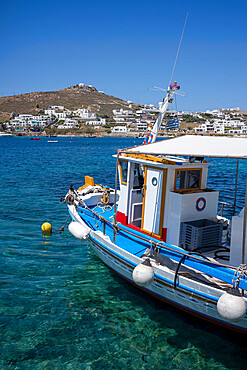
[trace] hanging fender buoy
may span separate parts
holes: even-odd
[[[246,303],[244,299],[237,288],[231,288],[226,291],[226,292],[222,294],[217,303],[217,310],[220,316],[224,319],[228,321],[233,323],[239,321],[245,316],[246,312]]]
[[[78,222],[73,222],[73,221],[69,224],[68,228],[71,234],[75,237],[81,240],[86,240],[91,230],[90,228],[85,225],[83,225]]]
[[[137,265],[134,269],[132,274],[134,282],[138,285],[143,286],[147,286],[152,283],[152,282],[154,278],[154,271],[149,258],[146,259],[141,263]]]

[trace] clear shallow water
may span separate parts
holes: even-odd
[[[79,138],[59,138],[59,143],[49,144],[46,137],[36,141],[25,138],[0,138],[0,180],[2,185],[0,189],[1,206],[0,211],[0,369],[160,369],[245,369],[247,360],[246,339],[210,325],[154,300],[128,284],[115,275],[95,256],[87,242],[82,243],[74,239],[67,230],[60,234],[55,231],[63,226],[67,216],[66,206],[58,201],[66,194],[70,183],[77,187],[82,186],[86,174],[94,176],[96,182],[113,186],[115,173],[115,158],[110,157],[121,147],[133,146],[134,139],[97,138],[93,139]],[[214,165],[210,170],[209,184],[211,188],[222,188],[221,200],[232,201],[235,178],[236,160],[210,160]],[[40,228],[45,220],[52,223],[54,231],[51,237],[43,237]],[[241,206],[244,200],[245,174],[239,177],[238,201]],[[240,170],[247,168],[243,160],[240,164]]]

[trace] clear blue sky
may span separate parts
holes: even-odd
[[[188,93],[187,98],[177,97],[178,110],[184,109],[193,111],[216,108],[222,108],[239,106],[243,109],[247,109],[246,89],[247,81],[247,1],[217,0],[178,1],[142,0],[74,0],[12,1],[0,0],[1,8],[0,37],[1,52],[0,61],[0,96],[36,91],[58,90],[82,82],[92,85],[106,93],[138,103],[156,103],[162,98],[162,94],[148,89],[154,85],[167,88],[186,14],[189,10],[189,16],[174,77],[181,84],[181,90]]]

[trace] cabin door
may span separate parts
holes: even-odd
[[[160,169],[153,167],[145,166],[144,191],[144,195],[142,217],[142,224],[141,226],[142,230],[149,233],[162,238],[163,225],[164,211],[165,196],[166,184],[167,169]]]

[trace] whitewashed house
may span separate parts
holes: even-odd
[[[64,106],[51,106],[50,108],[54,110],[64,110],[65,109]]]
[[[133,111],[131,110],[125,110],[121,108],[119,109],[117,109],[113,110],[113,116],[114,114],[113,119],[117,122],[123,122],[129,118],[133,118],[134,114],[133,116]]]
[[[25,114],[20,114],[18,117],[23,120],[27,121],[31,121],[33,119],[33,115]]]
[[[89,109],[82,108],[80,108],[78,109],[72,113],[75,113],[73,114],[83,119],[86,119],[95,118],[98,116],[94,113],[91,113],[87,110]]]
[[[77,125],[77,121],[75,120],[70,119],[66,119],[64,123],[60,125],[58,125],[58,129],[68,129],[73,128]]]
[[[91,125],[95,126],[96,125],[101,125],[99,126],[105,125],[106,121],[105,119],[101,118],[97,120],[91,120],[86,122],[86,125]]]
[[[111,130],[112,133],[126,133],[127,131],[127,126],[114,126],[116,127],[112,127]]]
[[[229,130],[229,134],[243,134],[243,131],[240,129],[231,129],[233,130]]]
[[[49,109],[47,109],[44,111],[46,115],[53,116],[51,115],[55,115],[56,112],[55,109],[47,108]]]
[[[204,124],[203,122],[200,126],[194,128],[194,131],[197,133],[201,133],[212,132],[210,133],[214,132],[214,124],[211,122],[207,120]]]
[[[225,133],[225,129],[224,125],[216,123],[214,123],[214,133],[219,134],[223,134]]]
[[[28,123],[24,120],[20,119],[16,117],[15,119],[10,120],[8,127],[18,128],[21,127],[23,128],[28,126]]]
[[[35,121],[40,123],[41,124],[46,124],[50,122],[51,121],[51,117],[48,115],[36,115],[38,116],[33,116],[33,120],[35,120]]]
[[[55,117],[59,120],[66,120],[64,119],[68,116],[67,115],[66,111],[57,112],[56,110],[55,115]]]
[[[137,131],[146,131],[148,128],[149,124],[151,124],[150,120],[137,120],[136,123],[136,127]]]

